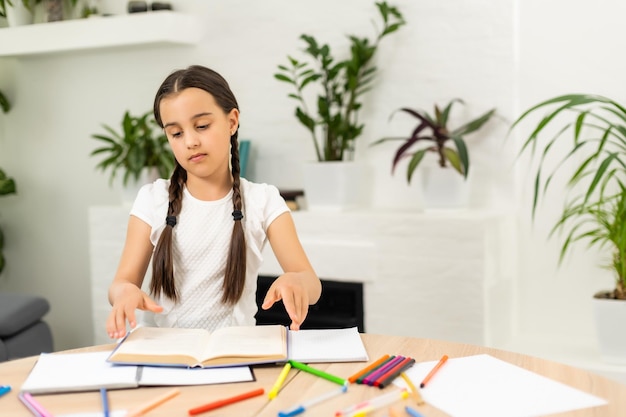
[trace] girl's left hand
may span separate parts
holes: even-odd
[[[277,301],[282,300],[286,310],[291,320],[290,330],[299,330],[301,325],[306,317],[308,312],[309,304],[309,297],[306,289],[303,283],[303,278],[297,273],[292,272],[283,274],[274,281],[268,290],[261,307],[265,310],[269,309]]]

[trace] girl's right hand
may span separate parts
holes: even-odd
[[[110,338],[118,338],[123,337],[126,333],[126,320],[131,329],[136,327],[136,319],[135,310],[138,309],[159,313],[163,311],[163,307],[159,305],[137,286],[131,283],[118,284],[115,292],[116,294],[111,311],[106,323],[106,330]]]

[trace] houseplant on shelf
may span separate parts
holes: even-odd
[[[0,168],[0,196],[16,193],[16,187],[14,179],[7,176],[4,171]],[[4,236],[1,226],[0,229],[0,274],[4,268],[5,264],[5,259],[3,254],[4,240]]]
[[[350,51],[344,59],[336,58],[328,44],[320,44],[314,36],[303,34],[300,38],[305,44],[304,59],[298,59],[289,55],[287,64],[278,66],[278,72],[274,74],[275,78],[290,85],[291,91],[288,96],[296,101],[295,117],[307,129],[312,139],[317,161],[326,163],[352,161],[356,138],[361,136],[365,124],[358,119],[364,94],[370,90],[377,73],[374,59],[382,39],[398,30],[405,22],[399,10],[385,2],[376,3],[381,25],[373,39],[349,35]],[[334,172],[322,183],[320,189],[311,184],[307,185],[307,178],[319,178],[324,175],[316,171],[311,173],[305,172],[305,195],[311,207],[312,198],[330,188],[329,184],[342,184]],[[343,198],[351,191],[344,189],[329,192],[339,198]],[[348,181],[347,185],[354,191],[356,183]],[[321,201],[327,198],[323,195],[319,195]],[[309,91],[314,85],[316,91]]]
[[[159,177],[168,179],[174,167],[174,157],[166,137],[155,122],[149,111],[139,116],[134,116],[126,110],[121,123],[121,133],[106,125],[102,125],[109,135],[93,134],[92,138],[105,143],[102,146],[92,151],[90,156],[105,156],[95,167],[103,171],[110,170],[110,186],[117,177],[118,172],[122,174],[122,186],[127,189],[126,201],[133,201],[138,187]]]
[[[0,16],[6,17],[7,22],[10,27],[32,24],[34,16],[34,7],[42,2],[42,0],[0,0]]]
[[[416,171],[428,153],[436,155],[438,168],[428,167],[428,169],[422,168],[422,174],[425,204],[430,206],[445,207],[462,205],[467,197],[467,187],[460,184],[461,180],[467,179],[469,173],[470,161],[465,137],[475,132],[484,126],[496,113],[495,109],[491,109],[482,115],[458,127],[453,128],[449,126],[451,111],[455,103],[464,104],[461,99],[456,98],[447,103],[443,109],[435,103],[432,115],[425,110],[403,107],[392,113],[391,118],[399,111],[410,115],[417,119],[417,125],[413,128],[408,136],[396,137],[386,137],[373,142],[371,147],[389,141],[400,141],[401,143],[394,155],[392,162],[392,175],[401,160],[409,158],[407,169],[407,182],[410,183]]]
[[[578,94],[569,94],[555,97],[541,102],[525,111],[511,126],[511,131],[539,111],[545,111],[522,144],[519,154],[540,155],[534,177],[532,217],[535,218],[539,204],[553,188],[556,178],[566,179],[563,191],[565,195],[565,204],[560,217],[550,232],[549,237],[561,232],[562,240],[560,262],[576,242],[587,241],[588,246],[608,247],[607,258],[611,258],[610,267],[615,279],[615,288],[596,292],[592,300],[600,349],[605,360],[626,364],[626,332],[616,330],[626,322],[626,297],[624,292],[625,278],[624,264],[626,248],[626,196],[624,184],[626,184],[626,107],[611,99],[600,95]],[[607,345],[608,342],[619,342],[618,346]],[[608,316],[602,316],[606,309],[610,309]]]

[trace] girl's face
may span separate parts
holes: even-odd
[[[197,88],[189,88],[161,100],[160,107],[160,114],[165,133],[177,161],[187,172],[188,180],[194,177],[201,179],[223,180],[227,174],[230,179],[230,137],[237,130],[239,113],[236,108],[227,114],[217,104],[213,96],[204,90]]]

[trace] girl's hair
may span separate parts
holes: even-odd
[[[178,292],[175,284],[172,255],[172,236],[177,216],[181,213],[183,192],[188,173],[176,161],[169,188],[169,203],[165,227],[155,248],[153,258],[152,279],[150,285],[151,292],[157,296],[162,294],[176,301],[178,297]],[[246,246],[242,222],[242,198],[240,188],[240,170],[237,129],[230,139],[231,145],[231,170],[233,181],[233,229],[223,285],[222,302],[233,305],[241,298],[245,282],[246,260]],[[167,77],[157,91],[154,103],[154,116],[159,126],[163,127],[160,111],[161,100],[188,88],[199,88],[212,95],[220,108],[227,114],[233,109],[238,109],[238,104],[226,80],[213,70],[199,65],[195,65],[187,68],[175,71]]]

